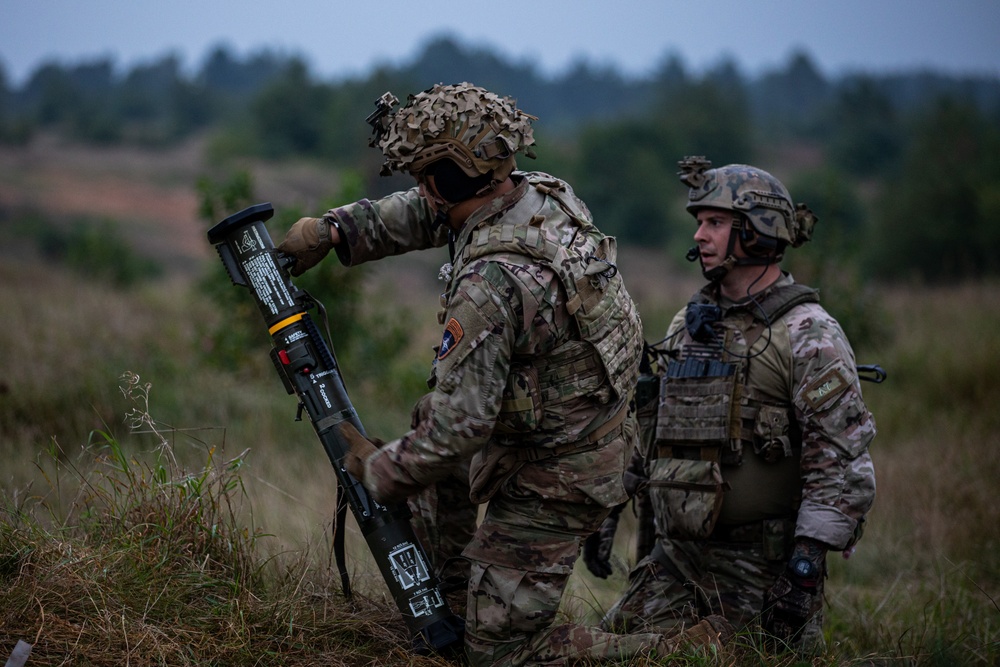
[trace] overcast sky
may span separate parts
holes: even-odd
[[[580,58],[634,75],[647,74],[669,53],[678,53],[692,70],[702,70],[729,56],[750,76],[784,64],[796,49],[805,50],[828,76],[859,70],[878,72],[931,68],[946,73],[1000,75],[1000,0],[611,0],[540,0],[485,3],[463,0],[0,0],[0,59],[11,85],[19,85],[44,61],[71,64],[107,56],[123,68],[176,53],[188,69],[198,67],[211,47],[225,43],[240,57],[265,48],[303,56],[315,74],[328,79],[365,73],[375,64],[407,61],[432,37],[448,33],[467,44],[488,47],[511,61],[533,61],[544,74],[558,74]]]

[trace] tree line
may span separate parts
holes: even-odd
[[[70,64],[44,63],[20,86],[11,86],[0,68],[0,144],[26,143],[41,132],[56,132],[72,140],[102,144],[170,145],[198,133],[208,134],[216,154],[273,158],[308,157],[356,171],[372,197],[399,186],[398,181],[377,178],[380,156],[367,146],[365,119],[375,99],[387,89],[404,98],[437,82],[469,81],[516,98],[520,107],[540,118],[536,126],[539,160],[521,160],[521,168],[549,170],[571,181],[605,229],[627,242],[661,246],[674,253],[690,241],[690,222],[683,210],[683,188],[676,182],[676,161],[686,154],[708,155],[714,163],[743,162],[764,166],[784,181],[797,201],[806,201],[820,217],[813,258],[832,257],[867,276],[896,281],[947,282],[1000,274],[1000,86],[997,77],[946,75],[929,71],[887,74],[855,73],[832,78],[823,74],[805,51],[793,54],[784,66],[750,78],[731,60],[700,73],[692,72],[678,55],[667,55],[648,77],[634,78],[582,61],[555,77],[545,77],[531,62],[513,62],[446,36],[429,41],[411,62],[377,67],[364,76],[326,82],[313,74],[301,57],[264,51],[240,58],[224,47],[215,48],[192,74],[173,55],[120,72],[108,58]]]

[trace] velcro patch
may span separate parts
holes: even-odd
[[[848,389],[850,385],[839,369],[835,368],[829,371],[816,380],[807,387],[804,394],[806,401],[813,410],[818,410],[825,404]]]
[[[464,334],[462,326],[455,318],[451,318],[446,326],[443,336],[442,342],[438,354],[438,359],[444,359],[462,339]]]

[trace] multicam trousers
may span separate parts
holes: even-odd
[[[664,637],[659,633],[618,635],[576,624],[555,624],[557,611],[583,539],[598,528],[610,509],[588,497],[586,480],[579,480],[580,469],[560,458],[526,464],[519,473],[507,481],[490,501],[485,516],[465,554],[471,561],[471,576],[467,601],[466,654],[471,665],[567,665],[577,661],[628,657],[662,649]]]
[[[469,464],[467,460],[455,466],[448,476],[425,489],[408,500],[414,532],[426,552],[431,564],[441,583],[441,590],[445,593],[452,611],[461,616],[465,615],[466,592],[470,574],[469,561],[461,554],[475,533],[479,508],[469,500]]]
[[[654,629],[666,630],[690,624],[699,618],[714,614],[722,615],[738,629],[758,629],[765,594],[787,566],[787,558],[766,558],[762,544],[706,541],[666,541],[660,540],[652,554],[640,561],[630,574],[628,589],[602,620],[601,628],[621,632],[648,631]],[[803,631],[796,648],[803,651],[817,651],[824,646],[822,601],[823,584],[821,580],[813,614]]]

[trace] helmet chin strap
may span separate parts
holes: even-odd
[[[693,248],[688,254],[688,260],[699,259],[704,277],[711,282],[716,283],[720,281],[736,266],[762,266],[770,264],[780,258],[769,254],[764,256],[751,256],[740,235],[740,231],[747,222],[745,216],[739,214],[734,220],[730,229],[725,258],[719,266],[706,270],[700,255],[692,252],[697,248]],[[738,238],[746,256],[739,258],[735,255],[735,249]]]

